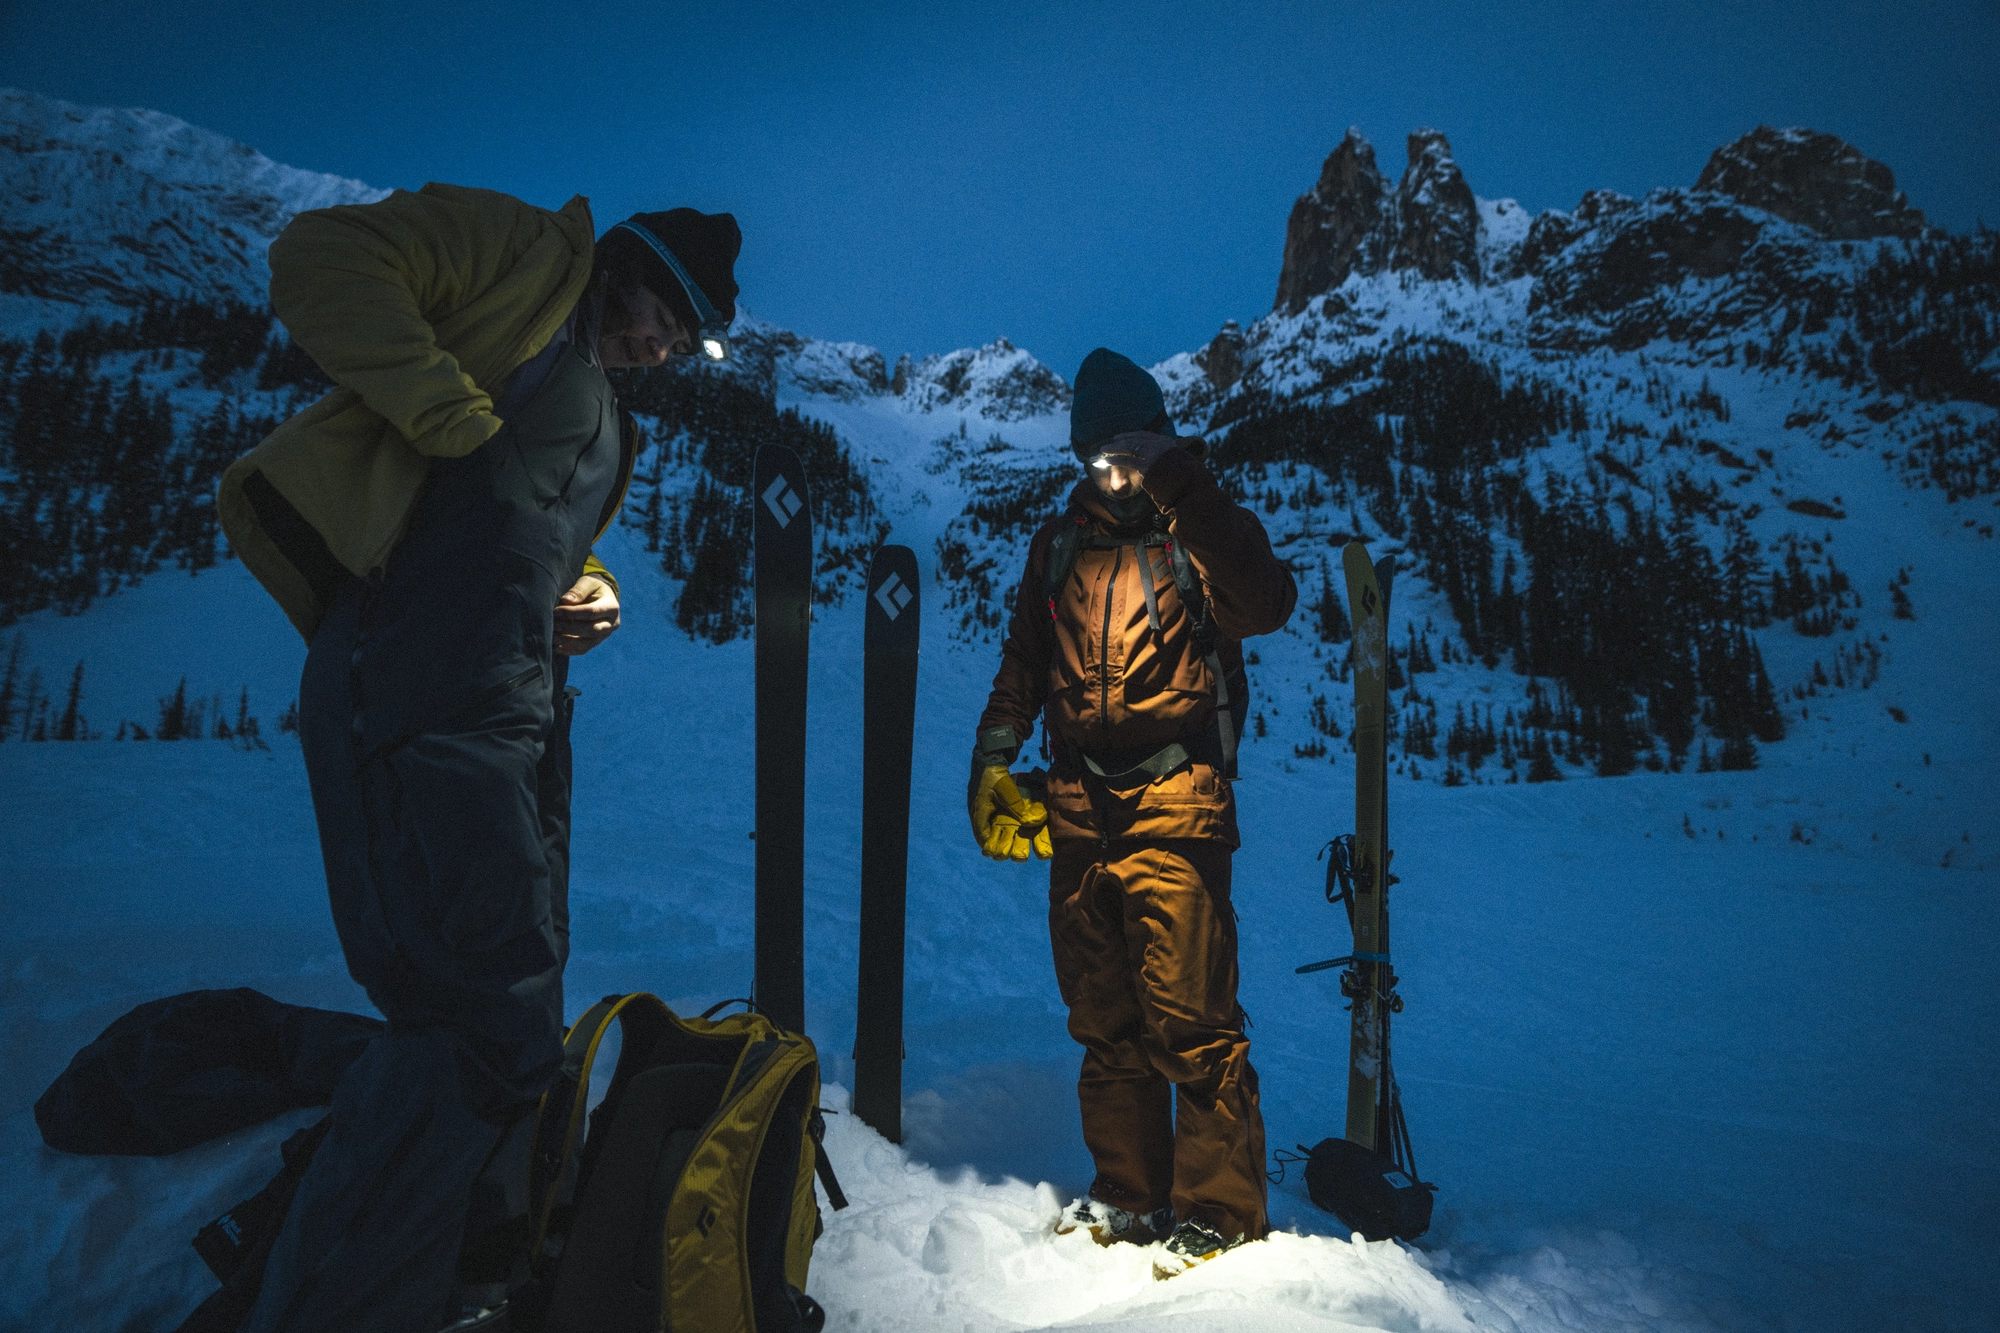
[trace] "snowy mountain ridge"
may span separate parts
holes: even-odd
[[[1063,378],[1003,336],[983,346],[916,358],[905,352],[890,369],[882,351],[864,344],[806,338],[741,312],[731,331],[733,364],[721,373],[744,375],[767,392],[803,402],[822,400],[851,403],[874,399],[892,400],[899,410],[912,413],[963,412],[995,422],[1013,422],[1068,410],[1069,388]]]
[[[1984,541],[2000,476],[2000,268],[1992,235],[1958,238],[1925,228],[1884,167],[1827,135],[1760,129],[1717,151],[1693,189],[1660,189],[1639,200],[1594,190],[1574,210],[1530,216],[1512,200],[1477,197],[1440,131],[1414,131],[1400,182],[1387,178],[1362,132],[1350,128],[1292,211],[1273,311],[1155,367],[1180,429],[1207,435],[1224,486],[1261,510],[1309,605],[1262,654],[1256,740],[1337,763],[1345,741],[1326,700],[1347,673],[1332,547],[1356,535],[1399,557],[1409,677],[1397,733],[1407,771],[1446,782],[1517,780],[1543,744],[1570,771],[1754,760],[1756,749],[1815,719],[1810,698],[1879,675],[1889,615],[1905,616],[1925,565],[1888,524],[1899,491],[1935,487]],[[725,640],[749,628],[748,525],[738,499],[756,441],[782,439],[806,456],[821,507],[821,597],[838,605],[885,532],[911,543],[932,566],[953,636],[990,646],[1002,626],[1022,543],[1072,483],[1064,379],[1007,340],[920,358],[795,334],[742,312],[728,366],[671,368],[624,384],[653,441],[626,508],[676,592],[676,621],[688,634]],[[42,351],[0,349],[19,386],[15,416],[49,438],[17,450],[16,500],[17,547],[38,562],[4,591],[10,609],[79,608],[169,560],[195,570],[214,559],[205,488],[229,455],[316,392],[317,373],[257,308],[221,317],[187,303],[174,252],[106,242],[124,269],[73,268],[71,313],[183,293],[179,317],[79,329]],[[3,225],[24,235],[70,200],[98,232],[227,236],[238,251],[310,203],[374,196],[367,187],[279,167],[246,149],[150,112],[93,112],[16,93],[16,173],[91,181],[91,193],[31,193]],[[156,422],[208,420],[200,446],[148,443],[182,459],[135,499],[62,440],[82,416],[97,436],[144,411]],[[1608,588],[1643,574],[1657,590],[1658,615],[1636,618]],[[204,299],[245,291],[260,269],[239,253]],[[1667,644],[1669,666],[1648,665],[1615,644]],[[199,353],[199,367],[176,366],[174,346]],[[100,383],[100,408],[76,395]]]
[[[310,209],[378,200],[390,192],[364,183],[278,164],[250,147],[156,111],[84,107],[21,89],[0,89],[0,337],[31,337],[40,329],[62,330],[89,316],[115,323],[151,298],[264,307],[270,278],[264,250],[294,214]],[[798,393],[841,400],[890,393],[917,411],[966,406],[999,422],[1067,407],[1067,384],[1003,337],[983,347],[887,363],[876,348],[800,337],[744,314],[734,332],[752,374],[774,388],[779,374]]]
[[[131,310],[151,296],[264,305],[269,278],[264,250],[289,218],[301,210],[380,199],[388,193],[355,181],[278,164],[251,148],[162,113],[140,109],[87,108],[19,89],[0,89],[0,285],[0,334],[31,335],[37,328],[66,326],[87,313]]]

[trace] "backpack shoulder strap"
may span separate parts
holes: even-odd
[[[1184,546],[1168,537],[1165,544],[1177,590],[1184,606],[1188,608],[1191,626],[1199,648],[1205,656],[1214,654],[1215,637],[1205,590]]]
[[[1183,544],[1168,539],[1166,544],[1178,593],[1189,612],[1192,632],[1214,680],[1216,696],[1214,719],[1225,778],[1233,780],[1237,777],[1239,721],[1230,696],[1223,664],[1220,658],[1208,601],[1199,577]]]
[[[1065,514],[1051,542],[1045,567],[1043,595],[1053,622],[1056,600],[1072,571],[1079,551],[1087,535],[1088,517],[1080,510],[1071,507]]]
[[[562,1064],[554,1082],[544,1096],[538,1113],[533,1152],[530,1161],[529,1214],[532,1231],[531,1260],[538,1264],[564,1169],[575,1156],[584,1126],[592,1067],[603,1039],[614,1020],[621,1025],[621,1046],[615,1078],[645,1060],[659,1034],[673,1021],[668,1007],[653,994],[641,993],[607,996],[592,1007],[571,1027],[565,1039]]]

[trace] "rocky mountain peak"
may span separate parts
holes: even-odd
[[[1315,297],[1340,286],[1352,272],[1364,275],[1411,268],[1425,278],[1479,281],[1479,216],[1474,196],[1453,157],[1445,134],[1423,127],[1407,136],[1408,165],[1399,185],[1393,189],[1376,164],[1374,149],[1358,128],[1352,127],[1325,161],[1315,189],[1297,199],[1288,222],[1283,262],[1274,310],[1296,315]]]
[[[1214,338],[1193,356],[1193,360],[1202,370],[1207,380],[1215,389],[1225,391],[1241,377],[1243,372],[1243,357],[1246,341],[1238,322],[1234,319],[1225,321]]]
[[[1799,128],[1775,129],[1763,125],[1713,153],[1694,188],[1717,192],[1835,240],[1917,236],[1925,230],[1925,218],[1896,187],[1892,170],[1835,136]]]
[[[1478,282],[1478,216],[1474,196],[1456,163],[1444,133],[1422,127],[1407,136],[1408,165],[1396,194],[1398,237],[1391,265],[1394,270],[1415,269],[1422,277],[1433,280],[1460,279]]]
[[[1067,409],[1070,389],[1065,380],[1003,336],[985,345],[927,357],[910,365],[900,361],[885,385],[917,411],[976,410],[981,416],[1006,423]]]
[[[1397,214],[1389,184],[1376,165],[1374,149],[1357,127],[1350,127],[1338,147],[1326,158],[1317,185],[1296,201],[1288,222],[1280,280],[1273,308],[1296,314],[1313,297],[1339,286],[1351,272],[1374,273],[1385,268],[1394,245]]]

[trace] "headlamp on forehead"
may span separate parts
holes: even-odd
[[[639,237],[662,261],[679,282],[696,314],[698,326],[693,332],[694,349],[708,360],[719,362],[726,360],[729,354],[728,323],[719,313],[671,250],[647,228],[629,221],[617,223],[613,230],[624,229]]]
[[[1097,454],[1089,460],[1089,466],[1093,471],[1102,472],[1108,471],[1113,465],[1110,453],[1106,451]]]

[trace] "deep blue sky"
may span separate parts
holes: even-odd
[[[804,333],[923,354],[1008,336],[1069,376],[1089,348],[1105,342],[1146,363],[1205,342],[1226,317],[1248,322],[1270,309],[1288,211],[1350,122],[1363,128],[1392,176],[1404,168],[1403,135],[1420,124],[1444,129],[1475,192],[1539,209],[1572,207],[1586,189],[1692,185],[1711,151],[1761,122],[1831,131],[1891,166],[1916,205],[1953,231],[2000,221],[2000,2],[1874,3],[1209,4],[755,5],[652,3],[284,3],[236,0],[78,5],[74,0],[0,0],[0,82],[87,104],[151,106],[244,141],[283,162],[398,187],[435,179],[500,188],[548,206],[587,193],[602,226],[633,211],[683,204],[737,213],[747,238],[739,272],[749,310]]]

